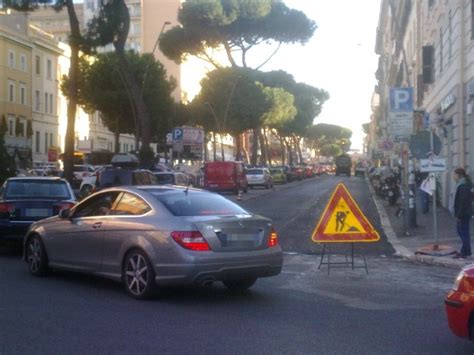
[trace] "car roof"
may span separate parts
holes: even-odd
[[[67,181],[64,179],[59,177],[41,176],[32,176],[34,177],[28,176],[24,176],[26,177],[12,177],[6,180],[8,181],[27,180],[49,180],[53,181],[60,180]]]

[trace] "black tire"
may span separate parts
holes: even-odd
[[[156,291],[155,280],[155,273],[152,265],[146,253],[139,249],[134,249],[127,253],[124,259],[122,273],[122,280],[127,293],[132,297],[140,300],[149,299],[154,296]]]
[[[48,259],[46,251],[43,243],[41,239],[38,235],[32,235],[28,240],[25,247],[25,252],[26,260],[28,264],[29,270],[32,275],[39,277],[46,276],[48,272]]]
[[[230,291],[237,292],[242,292],[247,290],[253,286],[257,280],[257,278],[247,278],[245,279],[236,279],[224,280],[223,283]]]
[[[471,341],[474,340],[474,316],[472,313],[469,320],[468,329],[468,334],[469,338]]]

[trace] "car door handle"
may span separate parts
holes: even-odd
[[[97,222],[92,225],[92,226],[94,229],[98,229],[101,228],[102,224],[102,222]]]

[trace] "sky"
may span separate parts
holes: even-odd
[[[366,0],[362,1],[346,0],[284,0],[288,7],[303,11],[310,18],[315,21],[318,27],[312,39],[305,45],[284,45],[272,60],[261,69],[265,71],[282,69],[294,75],[296,80],[328,91],[331,97],[324,105],[321,115],[317,117],[314,123],[322,122],[335,124],[350,128],[353,132],[352,149],[362,149],[363,134],[361,124],[369,122],[371,113],[371,98],[376,81],[374,74],[377,68],[378,58],[374,51],[380,4],[380,0]]]

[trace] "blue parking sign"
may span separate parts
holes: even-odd
[[[173,141],[179,141],[183,139],[183,129],[181,128],[175,128],[173,131]]]
[[[413,87],[407,88],[390,88],[390,112],[409,112],[413,111]]]

